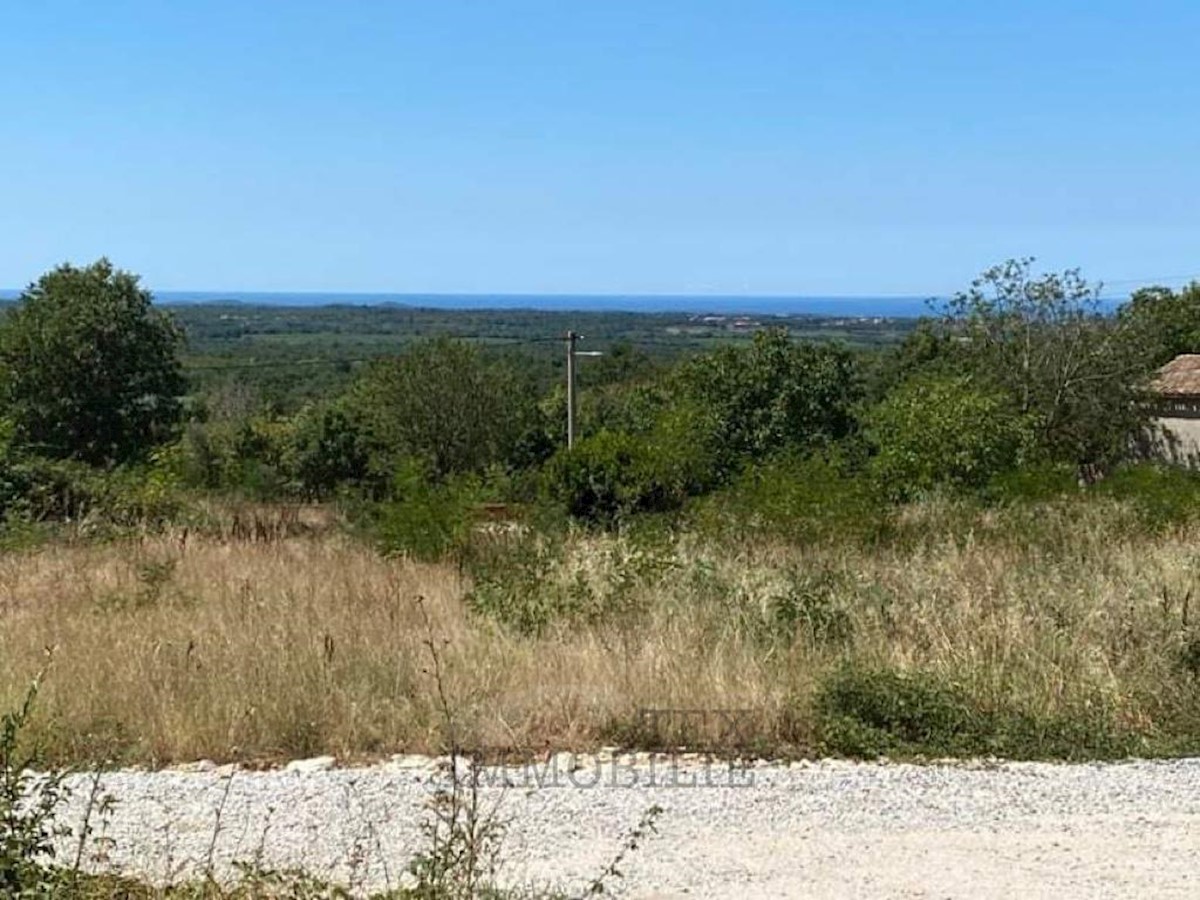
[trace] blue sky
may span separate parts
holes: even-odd
[[[1134,281],[1200,276],[1200,53],[1200,4],[1193,2],[800,2],[669,0],[414,2],[8,2],[0,26],[0,286],[19,287],[56,263],[108,256],[158,289],[563,293],[942,294],[962,286],[981,268],[1010,256],[1034,255],[1048,268],[1076,266],[1121,290]]]

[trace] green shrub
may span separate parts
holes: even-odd
[[[563,561],[563,545],[560,539],[544,535],[531,534],[513,536],[488,546],[489,552],[471,553],[469,567],[474,582],[466,602],[473,612],[488,617],[521,634],[539,635],[550,623],[578,610],[581,592],[558,589],[554,579]]]
[[[105,471],[71,460],[49,460],[35,457],[23,458],[0,464],[0,511],[8,522],[52,523],[89,521],[124,527],[141,526],[158,527],[176,518],[186,507],[181,488],[168,467],[153,454],[151,463]]]
[[[661,501],[655,485],[642,482],[639,477],[646,467],[647,453],[642,439],[624,433],[602,432],[579,442],[574,448],[562,451],[550,460],[546,468],[546,482],[550,495],[563,503],[572,517],[595,524],[612,525],[623,516]]]
[[[563,504],[572,517],[591,524],[613,527],[640,513],[661,513],[679,509],[689,495],[706,488],[707,458],[703,445],[687,438],[686,416],[666,418],[650,435],[637,436],[624,433],[604,431],[578,442],[573,449],[560,451],[548,464],[545,471],[545,484],[551,497]]]
[[[441,560],[464,549],[470,537],[475,507],[480,497],[479,483],[476,479],[460,478],[436,483],[421,463],[410,460],[400,465],[394,477],[389,499],[372,505],[368,512],[370,528],[381,551],[386,554],[404,554],[417,559],[432,561]]]
[[[189,487],[203,489],[217,489],[225,486],[228,450],[225,444],[223,431],[214,425],[190,422],[184,428],[179,440],[168,449],[176,473],[182,482]]]
[[[99,474],[86,464],[70,461],[54,461],[32,457],[6,460],[1,475],[0,490],[6,515],[30,521],[71,521],[79,519],[92,508],[99,491]]]
[[[828,675],[817,692],[814,705],[823,750],[861,759],[882,756],[972,756],[991,755],[1013,759],[1108,759],[1129,756],[1144,744],[1141,736],[1117,726],[1113,707],[1098,696],[1056,712],[1023,709],[1011,704],[987,703],[960,684],[933,673],[857,666],[848,662]]]
[[[289,452],[289,467],[302,493],[309,499],[327,498],[346,485],[361,486],[367,481],[370,470],[370,448],[359,423],[337,404],[305,408],[295,417]]]
[[[977,489],[1017,464],[1030,439],[1030,423],[1016,411],[1004,393],[980,385],[965,377],[919,377],[902,384],[866,414],[865,426],[867,438],[877,451],[870,463],[870,471],[884,493],[896,500],[909,499],[942,485],[955,489]]]
[[[732,485],[700,503],[694,508],[693,525],[700,532],[733,539],[772,537],[804,544],[828,541],[873,542],[887,536],[894,511],[871,482],[852,471],[846,461],[836,456],[814,455],[806,458],[786,458],[747,468]]]
[[[965,691],[959,687],[922,673],[904,673],[888,669],[866,670],[845,666],[834,673],[821,687],[815,702],[823,741],[830,751],[854,757],[871,757],[890,754],[931,752],[941,755],[952,755],[970,751],[970,746],[981,730],[978,714]]]
[[[981,492],[981,496],[989,502],[1000,504],[1027,503],[1041,503],[1054,500],[1060,497],[1077,495],[1079,491],[1076,468],[1067,464],[1045,462],[1031,463],[996,474]]]
[[[1200,513],[1200,473],[1172,466],[1146,463],[1122,467],[1092,487],[1094,493],[1128,503],[1134,511],[1141,525],[1146,528],[1156,530],[1193,521]]]
[[[55,838],[71,834],[55,821],[61,805],[68,797],[63,772],[55,770],[41,776],[33,774],[45,764],[38,747],[23,749],[39,688],[39,679],[31,684],[19,708],[0,715],[0,893],[5,897],[49,898],[56,896],[62,871],[54,866]]]
[[[531,635],[541,634],[554,623],[596,624],[602,622],[618,622],[624,627],[636,626],[642,604],[648,600],[651,592],[677,565],[672,536],[652,526],[644,526],[598,545],[572,543],[569,535],[526,532],[515,532],[489,546],[490,553],[471,552],[468,564],[474,583],[467,602],[474,612],[485,615],[518,632]]]
[[[239,422],[189,423],[179,442],[169,450],[174,468],[181,481],[190,487],[225,492],[260,501],[276,501],[300,492],[294,470],[293,455],[293,425],[292,421],[263,417],[255,417]]]

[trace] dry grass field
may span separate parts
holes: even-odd
[[[1039,756],[1171,753],[1195,744],[1200,658],[1200,602],[1191,600],[1200,570],[1195,529],[1141,535],[1117,528],[1112,508],[1095,505],[1032,510],[1020,521],[981,514],[970,526],[939,537],[938,510],[915,508],[908,517],[927,520],[923,540],[870,548],[845,544],[805,549],[771,542],[667,535],[649,539],[570,534],[551,547],[527,536],[494,553],[508,562],[474,569],[390,559],[336,531],[259,541],[173,532],[107,542],[57,542],[0,557],[0,708],[10,708],[51,655],[35,728],[57,760],[163,764],[204,758],[261,762],[325,753],[348,759],[442,749],[444,733],[428,642],[435,644],[462,744],[521,753],[620,744],[718,745],[737,736],[737,749],[766,753],[872,752],[880,728],[907,747]],[[645,709],[748,711],[733,736],[718,717],[646,717]]]

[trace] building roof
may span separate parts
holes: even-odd
[[[1200,354],[1181,354],[1159,369],[1151,383],[1150,388],[1153,392],[1166,396],[1200,396]]]

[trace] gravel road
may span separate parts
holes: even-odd
[[[544,766],[485,770],[482,796],[506,822],[504,881],[577,890],[604,867],[649,806],[662,806],[657,831],[626,862],[616,892],[629,897],[831,898],[1200,897],[1200,759],[1096,765],[1008,764],[897,765],[844,763],[764,764],[738,769],[688,760],[559,756]],[[445,774],[429,759],[404,757],[364,768],[336,768],[326,759],[301,761],[281,770],[257,772],[202,764],[159,772],[121,771],[104,774],[100,788],[116,802],[105,823],[92,819],[110,866],[164,882],[211,869],[228,876],[233,862],[259,860],[271,867],[297,866],[363,889],[396,885],[407,859],[422,846],[420,824],[432,793]],[[81,822],[92,782],[76,775],[65,824]]]

